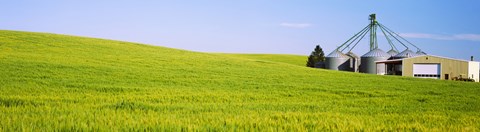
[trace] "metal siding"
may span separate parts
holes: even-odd
[[[475,80],[475,82],[479,82],[480,81],[479,77],[480,78],[479,72],[480,70],[480,62],[475,62],[471,61],[469,62],[468,75],[469,77]]]
[[[468,74],[468,62],[464,61],[457,60],[438,57],[432,56],[430,56],[426,55],[428,56],[424,56],[409,58],[407,58],[403,60],[403,70],[402,75],[404,76],[408,76],[413,77],[413,64],[416,63],[437,63],[441,64],[441,68],[440,66],[441,72],[440,79],[444,79],[444,74],[449,74],[450,80],[451,78],[460,76],[462,74]]]
[[[349,65],[350,71],[354,72],[358,72],[359,71],[360,61],[360,57],[352,52],[349,52],[345,54],[350,57],[349,61]]]
[[[360,72],[364,73],[375,74],[377,70],[375,61],[381,61],[386,60],[390,57],[362,57],[361,59]]]
[[[377,74],[376,62],[374,61],[383,61],[388,59],[392,56],[380,49],[374,49],[361,56],[360,72],[365,73],[373,74]]]
[[[327,69],[336,70],[340,70],[345,71],[350,70],[349,65],[349,61],[350,57],[344,54],[337,50],[335,50],[324,58],[326,58],[325,65],[325,66]]]
[[[343,70],[341,71],[349,70],[349,58],[342,58],[330,57],[326,57],[325,66],[325,68],[333,70]]]

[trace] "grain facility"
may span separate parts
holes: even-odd
[[[376,73],[380,75],[397,75],[414,77],[423,78],[429,78],[447,80],[451,80],[472,79],[476,82],[479,82],[480,63],[472,60],[470,61],[461,60],[449,58],[430,55],[424,55],[420,56],[412,57],[408,58],[380,61],[376,61]]]
[[[397,75],[424,78],[429,78],[447,80],[473,80],[478,83],[480,79],[480,63],[473,60],[473,56],[471,61],[453,59],[439,56],[429,55],[413,44],[385,26],[377,21],[375,13],[369,16],[370,24],[357,33],[326,56],[325,65],[325,69],[335,70],[357,72],[382,75]],[[352,51],[367,34],[369,34],[370,43],[370,51],[360,56],[356,55]],[[378,47],[377,34],[378,28],[386,39],[391,48],[390,50],[386,52]],[[395,45],[400,45],[406,48],[400,52]],[[410,50],[411,47],[415,48],[417,52]]]

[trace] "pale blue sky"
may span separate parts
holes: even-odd
[[[476,56],[476,61],[480,60],[480,1],[470,0],[458,0],[454,1],[440,0],[407,0],[389,1],[367,0],[333,1],[319,0],[218,0],[78,0],[12,0],[0,2],[0,29],[45,32],[112,39],[136,42],[182,49],[205,52],[250,53],[272,53],[308,55],[316,44],[320,44],[327,54],[350,37],[368,24],[368,15],[376,12],[378,21],[396,32],[404,34],[407,39],[429,54],[464,59],[469,59],[471,55]],[[360,55],[366,53],[369,42],[365,40],[353,51]],[[380,47],[385,51],[390,49],[383,38],[379,35]]]

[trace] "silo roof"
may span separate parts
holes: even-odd
[[[422,51],[417,51],[416,54],[419,55],[426,55],[428,54]]]
[[[397,51],[393,49],[390,50],[386,52],[392,56],[396,55],[397,53],[398,55],[398,51]]]
[[[391,55],[387,53],[382,50],[377,48],[377,49],[372,50],[361,56],[362,57],[391,57]]]
[[[418,56],[416,53],[408,49],[407,49],[403,51],[392,57],[399,58],[404,58]]]
[[[348,56],[344,54],[337,50],[335,50],[328,55],[325,57],[336,58],[350,58]]]

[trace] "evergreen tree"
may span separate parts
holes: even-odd
[[[315,64],[319,62],[324,62],[325,60],[325,55],[322,48],[318,45],[316,45],[315,49],[314,49],[308,58],[306,66],[309,67],[315,67]]]

